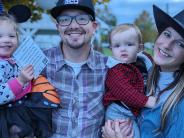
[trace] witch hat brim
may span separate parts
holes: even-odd
[[[171,27],[175,30],[184,38],[184,25],[181,23],[175,18],[177,15],[174,17],[169,16],[168,14],[163,11],[155,5],[153,5],[153,9],[154,17],[157,28],[157,29],[160,35],[167,27]]]
[[[8,14],[13,15],[15,17],[17,22],[20,23],[26,22],[31,16],[31,11],[27,6],[23,5],[14,5],[16,6],[11,7],[8,12]]]

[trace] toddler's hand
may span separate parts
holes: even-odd
[[[149,96],[148,99],[147,104],[146,102],[145,107],[152,108],[156,105],[157,99],[157,98],[153,96]]]
[[[34,70],[32,65],[27,65],[29,66],[24,67],[21,71],[18,77],[17,78],[20,83],[24,86],[27,82],[31,81],[34,77]]]

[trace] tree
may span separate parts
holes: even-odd
[[[108,5],[104,4],[102,5],[97,5],[96,8],[96,15],[98,19],[100,19],[101,23],[100,21],[101,28],[99,29],[98,30],[98,35],[96,35],[96,37],[98,40],[96,44],[94,45],[96,46],[95,49],[101,52],[105,51],[104,50],[104,47],[107,47],[109,44],[109,32],[113,26],[115,26],[117,24],[117,20],[115,16],[116,15],[113,15],[111,11],[108,7]]]
[[[109,2],[111,0],[93,0],[94,3],[99,3],[100,4]]]
[[[36,0],[2,0],[3,3],[5,7],[5,9],[8,9],[14,5],[18,4],[22,4],[26,5],[31,9],[32,13],[31,21],[35,21],[41,19],[41,14],[44,12],[49,12],[46,10],[42,9],[37,5]],[[111,0],[93,0],[96,5],[96,3],[103,4],[108,2]]]
[[[142,33],[143,38],[143,42],[154,42],[155,39],[157,35],[157,33],[154,23],[153,24],[152,19],[147,11],[143,11],[138,18],[136,18],[134,23],[139,27]]]
[[[96,9],[96,13],[97,17],[106,23],[109,27],[108,29],[106,28],[107,29],[103,31],[103,34],[101,34],[101,41],[107,43],[108,43],[108,35],[111,28],[117,24],[117,20],[115,14],[114,16],[110,10],[107,5],[102,5],[104,6],[98,7]]]
[[[107,5],[103,5],[103,7],[101,6],[100,8],[96,8],[96,13],[97,17],[101,19],[111,27],[116,25],[117,21],[116,16],[115,18],[115,14],[114,16],[111,11],[108,7]]]

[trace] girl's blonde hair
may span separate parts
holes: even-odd
[[[0,16],[0,23],[2,21],[6,21],[11,24],[12,24],[16,32],[16,33],[18,37],[18,25],[15,18],[13,18],[15,17],[11,15],[6,13],[1,13]]]
[[[128,23],[123,23],[125,24],[122,24],[115,26],[112,30],[109,35],[109,42],[110,46],[112,43],[111,39],[113,35],[117,34],[115,33],[120,33],[132,28],[136,31],[139,43],[140,44],[142,44],[142,35],[140,30],[136,25]]]
[[[174,108],[179,101],[184,97],[184,63],[183,63],[180,68],[176,73],[175,71],[175,78],[173,82],[166,88],[161,92],[163,92],[170,89],[174,89],[170,96],[169,97],[164,104],[161,113],[161,123],[160,128],[154,131],[157,132],[156,135],[162,132],[167,124],[167,117],[172,108]],[[153,69],[148,79],[147,87],[149,92],[148,95],[154,95],[157,84],[159,77],[159,66],[155,65],[154,65]]]

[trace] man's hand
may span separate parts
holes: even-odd
[[[114,121],[112,120],[108,120],[105,122],[105,126],[102,129],[102,137],[105,138],[133,138],[134,134],[133,133],[132,122],[131,124],[130,120],[124,119],[126,120],[118,120]]]

